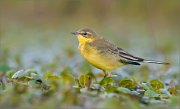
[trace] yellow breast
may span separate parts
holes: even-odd
[[[85,44],[81,44],[80,42],[79,46],[79,50],[81,54],[89,63],[98,68],[103,70],[107,70],[110,71],[123,65],[124,64],[122,64],[115,58],[111,55],[107,55],[107,54],[105,55],[101,53],[97,50],[89,45],[84,43]]]

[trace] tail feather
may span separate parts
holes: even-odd
[[[163,62],[152,60],[144,60],[143,62],[147,63],[151,63],[160,64],[171,64],[169,63]]]

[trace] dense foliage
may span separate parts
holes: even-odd
[[[147,65],[142,66],[139,71],[134,71],[136,74],[132,73],[122,72],[112,73],[112,77],[103,78],[103,73],[99,72],[93,73],[92,67],[87,64],[83,62],[80,66],[77,66],[78,70],[74,70],[74,66],[63,66],[59,65],[57,58],[50,63],[45,63],[37,60],[32,63],[32,69],[21,69],[23,65],[23,61],[20,55],[16,55],[9,60],[17,67],[11,67],[7,64],[0,64],[0,106],[3,108],[26,108],[24,107],[33,108],[91,108],[104,108],[111,109],[120,107],[125,108],[134,109],[147,107],[152,108],[165,108],[169,109],[178,108],[179,98],[179,90],[180,86],[176,83],[178,82],[175,78],[178,73],[170,72],[173,73],[167,76],[169,77],[153,77],[153,79],[149,79],[152,74],[150,74],[151,70],[149,69]],[[67,50],[67,56],[71,59],[75,58],[73,50]],[[167,66],[163,66],[159,72],[165,73],[169,70],[171,65]],[[1,54],[3,60],[9,59],[8,53],[2,52],[6,54]],[[141,77],[141,79],[137,78],[139,74]]]

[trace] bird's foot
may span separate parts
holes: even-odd
[[[106,75],[105,73],[104,78],[108,77],[107,73]]]
[[[108,73],[108,77],[112,77],[111,73],[109,71]]]
[[[110,72],[104,74],[104,78],[111,77],[112,77],[112,76]]]

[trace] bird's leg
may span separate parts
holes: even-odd
[[[111,72],[108,72],[107,77],[112,77]]]
[[[103,70],[104,75],[104,79],[105,78],[108,76],[105,70]]]

